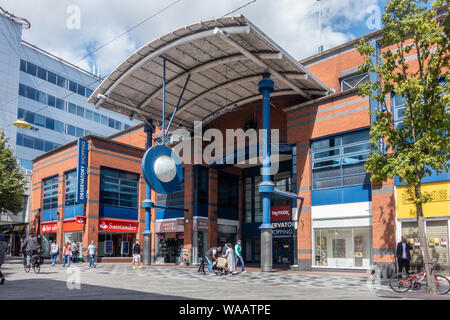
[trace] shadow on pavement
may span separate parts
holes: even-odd
[[[9,280],[7,279],[4,284],[0,286],[0,300],[62,300],[69,299],[92,300],[112,300],[116,299],[121,300],[190,300],[189,298],[178,296],[168,295],[164,295],[133,290],[107,287],[94,285],[81,284],[80,289],[68,289],[66,281],[43,279]]]

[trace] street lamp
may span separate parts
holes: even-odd
[[[17,119],[13,124],[15,127],[23,129],[28,129],[36,131],[40,130],[38,128],[34,127],[29,123],[22,118],[21,119]]]

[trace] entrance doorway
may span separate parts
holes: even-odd
[[[284,238],[274,238],[273,241],[273,263],[276,264],[292,264],[293,260],[292,252],[293,244],[292,237],[288,237]]]

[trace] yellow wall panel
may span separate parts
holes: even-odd
[[[424,216],[428,217],[445,216],[450,216],[450,181],[445,181],[443,182],[439,182],[427,183],[422,185],[422,192],[430,193],[432,201],[423,205]],[[406,187],[402,186],[396,187],[397,205],[397,219],[410,218],[416,218],[416,210],[414,204],[407,201]]]

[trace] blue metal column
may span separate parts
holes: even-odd
[[[261,142],[263,155],[262,164],[262,182],[259,187],[259,191],[262,195],[263,201],[262,205],[263,211],[263,224],[259,227],[261,231],[261,272],[272,272],[272,226],[270,220],[271,194],[274,190],[274,185],[271,180],[270,171],[271,162],[270,161],[270,93],[274,91],[274,84],[272,80],[270,80],[270,74],[266,72],[263,75],[263,79],[259,83],[259,91],[263,96],[263,141]]]
[[[151,248],[152,242],[151,244],[152,233],[150,228],[151,218],[151,210],[154,205],[151,199],[151,190],[150,186],[146,182],[145,195],[145,199],[142,204],[145,209],[145,229],[143,233],[144,238],[143,251],[143,264],[147,266],[151,264],[151,252],[152,246]],[[154,127],[152,125],[152,120],[148,118],[147,123],[144,127],[144,131],[147,135],[146,146],[146,150],[152,147],[152,135],[154,131]]]

